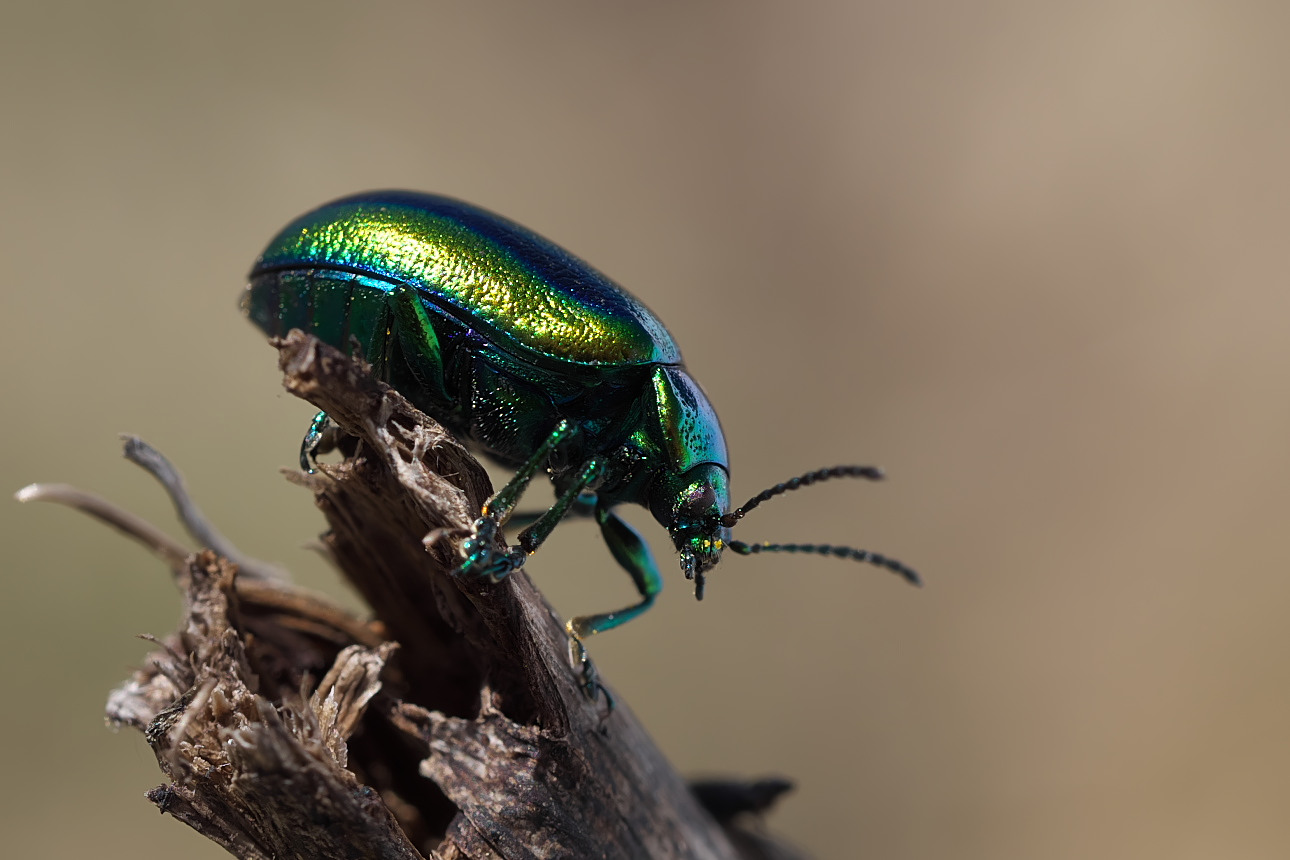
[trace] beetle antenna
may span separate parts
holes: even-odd
[[[767,552],[805,553],[827,555],[850,559],[884,568],[899,575],[912,585],[921,586],[923,582],[917,572],[898,561],[870,551],[843,546],[804,544],[775,544],[767,542],[750,544],[736,540],[731,540],[726,544],[729,549],[741,555],[749,555]]]
[[[787,492],[822,481],[842,477],[856,477],[874,481],[881,480],[886,476],[880,468],[873,466],[853,466],[838,466],[816,470],[775,485],[763,491],[738,508],[722,516],[721,524],[726,527],[732,527],[750,511],[769,499]]]

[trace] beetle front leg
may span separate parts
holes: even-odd
[[[499,525],[505,524],[519,499],[536,472],[549,458],[558,446],[569,441],[575,436],[576,428],[566,419],[562,419],[555,427],[530,458],[517,471],[511,480],[485,503],[482,510],[483,514],[496,520]]]
[[[603,464],[598,460],[592,460],[583,465],[570,485],[556,500],[550,508],[538,516],[536,520],[519,534],[517,539],[520,546],[527,554],[532,554],[549,536],[559,522],[563,519],[585,494],[589,486],[595,482],[603,470]]]
[[[519,469],[509,482],[483,505],[481,516],[472,525],[472,534],[462,543],[466,559],[458,570],[461,575],[487,576],[496,581],[522,566],[528,554],[524,548],[524,542],[500,555],[495,548],[501,528],[507,521],[517,502],[537,471],[549,458],[556,447],[575,436],[575,427],[567,419],[562,419],[535,452]],[[548,534],[558,518],[546,530]],[[525,531],[534,529],[535,524]]]
[[[616,561],[629,573],[642,599],[639,603],[617,611],[576,617],[567,621],[566,630],[570,638],[570,657],[574,665],[580,667],[583,678],[583,690],[588,697],[594,699],[599,689],[599,682],[582,640],[587,637],[621,625],[645,612],[652,606],[663,585],[663,578],[648,546],[638,532],[611,511],[604,508],[597,508],[595,514],[605,541]]]
[[[597,503],[596,493],[584,491],[573,503],[565,514],[565,518],[573,517],[577,518],[593,516]],[[524,529],[538,521],[547,512],[540,510],[535,511],[523,511],[513,512],[507,522],[507,527],[515,529]]]

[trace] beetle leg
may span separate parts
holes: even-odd
[[[581,638],[614,628],[641,614],[651,606],[663,585],[662,576],[647,544],[635,529],[607,508],[598,508],[595,513],[605,541],[615,559],[630,575],[642,599],[639,603],[617,611],[577,617],[570,620],[566,626],[571,635]]]
[[[498,525],[506,524],[515,505],[537,470],[544,465],[557,446],[572,438],[576,428],[566,419],[562,419],[529,459],[519,469],[510,481],[487,501],[483,507],[482,514],[496,521]]]
[[[574,436],[575,428],[568,420],[562,419],[530,458],[523,464],[510,481],[484,504],[480,516],[472,525],[472,534],[462,543],[466,559],[457,572],[463,575],[487,576],[495,581],[502,579],[510,572],[522,566],[528,554],[521,546],[510,548],[501,556],[495,548],[500,529],[507,522],[516,503],[536,472],[548,459],[557,446]]]
[[[569,489],[558,498],[552,506],[519,534],[516,546],[509,548],[505,556],[498,558],[492,550],[499,526],[495,520],[486,516],[476,521],[474,534],[462,545],[469,557],[462,567],[462,572],[472,572],[499,580],[511,571],[522,566],[526,558],[541,545],[584,492],[586,486],[595,481],[602,469],[601,462],[593,460],[585,464]]]
[[[335,426],[325,411],[319,411],[314,417],[301,443],[299,462],[301,469],[311,474],[316,472],[316,459],[326,441],[325,437]]]
[[[584,465],[570,487],[558,498],[552,506],[519,534],[517,542],[526,553],[531,554],[539,547],[585,493],[587,487],[598,478],[604,466],[599,460],[592,460]]]
[[[419,385],[432,393],[434,397],[446,405],[454,403],[445,388],[443,355],[437,335],[425,308],[413,287],[404,284],[395,288],[391,294],[391,303],[396,325],[395,329],[405,359]]]
[[[509,518],[507,523],[508,527],[513,528],[523,529],[531,525],[540,519],[547,512],[540,510],[533,511],[522,511],[514,513]]]
[[[487,516],[483,516],[474,521],[470,535],[463,541],[462,548],[467,557],[458,570],[458,574],[486,577],[496,582],[504,578],[511,572],[521,567],[528,556],[520,547],[509,548],[503,553],[498,553],[495,547],[499,534],[500,527],[497,521]]]
[[[588,696],[594,698],[599,687],[595,672],[582,641],[586,637],[614,628],[640,615],[651,607],[663,585],[663,578],[648,546],[636,530],[608,509],[597,507],[595,514],[605,541],[615,559],[630,575],[642,599],[639,603],[616,611],[572,618],[566,623],[566,630],[570,637],[570,656],[574,664],[581,667],[584,681],[583,687]]]
[[[565,514],[565,517],[590,517],[594,512],[597,501],[596,493],[583,491],[574,501]],[[523,528],[533,524],[547,512],[538,510],[539,511],[524,511],[512,513],[507,523],[510,528]]]

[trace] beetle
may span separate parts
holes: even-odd
[[[357,347],[382,379],[477,450],[515,471],[514,477],[487,501],[463,542],[459,574],[501,579],[521,566],[567,514],[593,516],[612,555],[633,579],[640,601],[617,611],[575,617],[567,623],[572,659],[581,666],[590,696],[598,689],[582,640],[639,616],[652,605],[664,581],[644,539],[612,510],[621,503],[643,504],[671,536],[684,574],[702,600],[706,574],[728,549],[736,553],[783,552],[826,554],[878,565],[919,585],[919,575],[898,561],[863,550],[829,545],[748,543],[732,539],[731,530],[746,513],[772,497],[813,483],[838,477],[882,478],[876,467],[842,466],[817,470],[773,486],[737,508],[730,507],[728,451],[717,414],[682,362],[680,350],[664,326],[641,302],[579,258],[514,222],[454,198],[406,191],[379,191],[346,197],[308,212],[289,224],[271,241],[251,271],[242,307],[255,325],[273,337],[297,327],[340,349]],[[524,491],[540,468],[548,471],[557,499],[500,552],[497,541]],[[302,442],[301,466],[308,470],[329,426],[325,413],[319,413]]]

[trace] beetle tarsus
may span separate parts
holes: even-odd
[[[317,458],[324,448],[331,441],[329,437],[334,433],[335,426],[326,412],[321,410],[314,416],[306,433],[302,440],[300,449],[299,462],[301,469],[309,474],[314,474],[317,470]]]
[[[606,709],[602,716],[602,724],[614,710],[615,704],[612,696],[600,681],[598,672],[585,647],[579,638],[567,623],[566,630],[569,636],[569,654],[571,666],[582,676],[579,686],[586,698],[595,703],[603,693]]]
[[[498,583],[511,572],[523,566],[528,554],[521,547],[509,548],[500,554],[495,547],[501,527],[493,517],[485,516],[475,520],[470,534],[462,543],[462,550],[467,557],[457,571],[459,575],[484,577]]]

